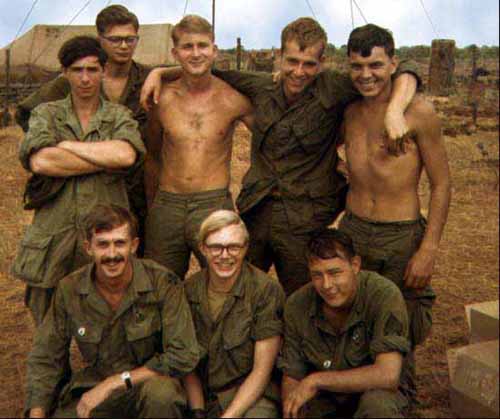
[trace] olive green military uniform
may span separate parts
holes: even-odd
[[[404,355],[410,350],[410,344],[407,338],[408,332],[408,322],[405,304],[400,292],[396,286],[388,280],[373,272],[361,271],[358,275],[358,290],[349,317],[340,332],[336,332],[324,315],[322,309],[322,300],[310,282],[288,298],[285,308],[285,334],[279,366],[285,375],[300,381],[313,372],[347,370],[373,364],[378,353],[398,352]],[[395,392],[374,389],[360,394],[343,394],[323,391],[305,407],[305,414],[310,417],[349,417],[402,417],[402,411],[407,405],[406,399],[401,391]]]
[[[146,221],[146,237],[145,256],[154,260],[173,270],[182,280],[188,271],[191,252],[195,254],[202,268],[206,266],[206,261],[198,246],[198,233],[201,225],[205,218],[215,210],[224,209],[234,210],[234,206],[229,190],[225,189],[214,190],[187,194],[181,194],[158,190]]]
[[[182,285],[174,274],[152,261],[133,258],[133,278],[117,311],[112,310],[97,290],[94,281],[94,263],[85,266],[63,279],[56,290],[54,300],[42,325],[37,331],[27,365],[27,386],[25,408],[26,412],[35,407],[42,407],[47,413],[55,410],[54,417],[76,417],[76,406],[82,394],[95,386],[107,377],[143,366],[162,374],[128,390],[117,391],[91,412],[92,417],[136,418],[141,417],[181,417],[186,405],[186,397],[178,378],[192,371],[198,362],[200,353],[190,312]],[[72,375],[68,365],[70,342],[74,337],[86,366]]]
[[[191,277],[185,282],[186,295],[190,305],[198,341],[202,349],[202,359],[197,371],[203,384],[209,417],[218,417],[229,406],[239,387],[253,369],[253,362],[255,342],[282,334],[282,313],[285,295],[280,284],[258,269],[245,262],[241,272],[226,300],[217,319],[213,322],[208,304],[208,270],[204,269]],[[245,413],[244,417],[279,417],[279,393],[270,382],[262,397]]]
[[[281,283],[288,295],[308,281],[307,262],[305,258],[305,248],[312,232],[330,224],[344,208],[347,187],[345,179],[335,171],[337,163],[336,138],[346,105],[359,96],[348,76],[332,70],[321,72],[294,105],[288,106],[281,85],[273,82],[271,75],[230,71],[215,71],[216,75],[250,98],[255,108],[255,119],[251,148],[251,165],[243,180],[242,190],[237,200],[237,206],[249,230],[251,241],[248,256],[250,262],[267,272],[274,262]],[[414,70],[407,64],[400,64],[399,73]]]
[[[55,288],[59,280],[71,272],[89,261],[82,247],[82,230],[84,219],[93,207],[98,204],[114,204],[129,208],[124,177],[126,172],[108,172],[103,171],[92,174],[66,177],[63,185],[55,198],[36,210],[32,224],[27,227],[12,269],[14,275],[27,283],[26,304],[32,311],[36,324],[40,324],[50,304],[51,289]],[[56,146],[60,140],[75,140],[87,142],[95,142],[112,139],[119,139],[130,143],[137,153],[136,166],[142,163],[145,152],[137,127],[137,123],[131,116],[129,110],[122,106],[101,100],[98,110],[92,119],[86,133],[83,133],[78,119],[72,108],[71,94],[66,99],[41,105],[33,111],[30,121],[30,128],[20,147],[19,157],[24,168],[30,171],[30,157],[44,147]]]
[[[24,131],[28,131],[28,123],[31,113],[35,107],[42,103],[59,100],[65,98],[70,92],[70,87],[69,83],[65,77],[61,76],[41,86],[41,88],[26,98],[18,104],[16,112],[16,117],[18,124],[22,127]],[[144,138],[145,133],[145,126],[147,119],[147,115],[144,109],[140,105],[140,94],[142,86],[151,69],[151,67],[132,61],[129,77],[118,103],[125,106],[131,110],[134,119],[138,122],[140,132]],[[143,180],[144,174],[144,169],[142,164],[137,166],[134,170],[129,173],[126,179],[128,195],[131,209],[138,219],[139,225],[139,234],[140,242],[138,250],[138,255],[142,256],[144,243],[144,226],[147,208],[146,203],[144,184]],[[105,100],[109,100],[104,90],[101,87],[101,94]]]

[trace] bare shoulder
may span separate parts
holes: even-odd
[[[179,79],[175,81],[171,82],[162,85],[162,88],[160,94],[159,102],[160,106],[165,105],[172,101],[182,93],[182,87]]]
[[[408,107],[407,114],[412,116],[419,120],[425,124],[425,118],[433,118],[437,118],[437,114],[433,104],[429,99],[422,94],[416,94],[414,98]],[[424,118],[423,122],[421,118]]]
[[[223,104],[229,108],[233,109],[237,111],[243,111],[251,108],[251,103],[249,99],[229,85],[229,84],[218,78],[214,78],[214,85],[217,90],[217,95],[220,99]]]
[[[359,113],[360,112],[362,103],[360,99],[350,103],[346,108],[344,112],[344,120],[350,120],[356,117]]]

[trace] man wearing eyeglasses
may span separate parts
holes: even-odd
[[[194,373],[185,377],[184,383],[193,417],[279,417],[279,391],[271,382],[271,372],[280,347],[282,330],[282,314],[284,303],[284,293],[280,283],[244,260],[248,247],[248,230],[237,213],[227,210],[218,210],[209,215],[202,223],[199,235],[199,247],[207,261],[208,267],[186,280],[185,288],[203,357]]]
[[[139,128],[142,134],[146,120],[146,113],[139,104],[140,93],[142,85],[151,68],[136,62],[132,58],[136,48],[139,38],[138,34],[139,24],[137,17],[122,5],[112,5],[104,9],[97,15],[96,26],[99,41],[108,57],[104,70],[101,92],[104,99],[121,104],[131,109],[134,118],[139,124]],[[65,98],[70,92],[70,86],[66,77],[61,76],[45,84],[37,91],[19,103],[16,113],[17,121],[24,131],[28,131],[28,122],[32,110],[40,104]],[[143,167],[142,165],[127,178],[127,187],[131,210],[138,217],[139,227],[140,247],[138,251],[139,256],[143,254],[142,248],[144,241],[144,221],[146,213],[146,207],[143,180]]]

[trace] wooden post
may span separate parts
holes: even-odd
[[[242,52],[241,45],[241,38],[239,37],[237,38],[236,59],[236,64],[237,70],[241,70],[241,56]]]
[[[471,89],[470,87],[471,95],[470,100],[472,111],[472,122],[474,126],[477,126],[478,107],[478,103],[479,99],[477,89],[478,91],[477,80],[478,76],[477,67],[478,49],[476,45],[472,45],[471,49],[472,59],[471,82]]]
[[[5,106],[7,109],[10,92],[10,50],[8,47],[5,51],[6,57],[6,90],[5,88],[6,95]]]
[[[429,70],[429,86],[428,86],[430,94],[441,96],[448,96],[453,88],[454,82],[453,76],[455,67],[455,61],[454,57],[455,47],[455,40],[450,40],[440,39],[438,40],[433,40],[432,43],[431,60]]]

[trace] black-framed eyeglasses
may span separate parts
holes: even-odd
[[[109,42],[114,46],[120,46],[124,41],[128,46],[132,46],[134,45],[138,42],[139,38],[139,36],[107,36],[101,35],[101,37]]]
[[[213,256],[219,256],[223,254],[225,249],[229,255],[234,256],[238,256],[246,246],[247,244],[246,242],[242,244],[236,243],[232,243],[227,245],[215,244],[205,244],[205,245],[209,252]]]

